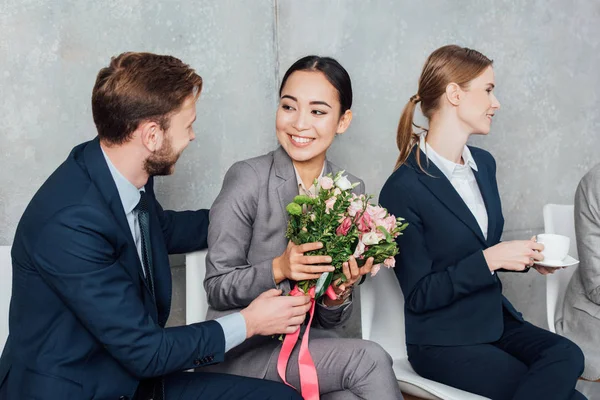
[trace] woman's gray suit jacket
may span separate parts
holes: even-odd
[[[209,302],[208,319],[213,319],[241,310],[262,293],[270,289],[280,287],[284,293],[291,291],[290,282],[286,279],[276,286],[272,271],[272,260],[283,253],[288,243],[285,234],[288,219],[285,208],[298,193],[298,184],[292,161],[282,147],[265,155],[235,163],[226,174],[221,191],[211,208],[208,241],[209,248],[206,263],[207,270],[204,284]],[[224,363],[211,367],[211,371],[218,371],[260,378],[264,377],[270,358],[277,355],[281,343],[277,338],[256,336],[249,339],[226,354]],[[317,327],[332,328],[340,325],[351,316],[352,303],[333,309],[317,306],[315,317]],[[364,182],[348,173],[348,179],[352,182],[361,182],[353,191],[358,194],[364,193]],[[326,160],[323,174],[336,173],[341,169]],[[319,328],[311,330],[311,337],[326,337],[334,335]]]

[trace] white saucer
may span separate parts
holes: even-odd
[[[568,255],[562,260],[549,260],[537,261],[536,264],[547,267],[555,267],[557,268],[571,266],[576,264],[580,261]]]

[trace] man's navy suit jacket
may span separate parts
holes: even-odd
[[[222,361],[224,356],[225,342],[221,326],[214,321],[180,327],[164,328],[169,315],[171,300],[171,277],[168,254],[188,252],[207,247],[208,210],[177,212],[163,210],[154,197],[152,178],[145,186],[150,202],[150,224],[156,300],[152,297],[143,275],[143,271],[117,189],[96,138],[74,148],[67,159],[48,179],[30,202],[19,223],[12,249],[13,285],[9,319],[10,334],[0,361],[0,384],[8,385],[8,399],[114,399],[132,397],[140,380]]]

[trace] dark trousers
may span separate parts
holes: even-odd
[[[432,380],[495,400],[532,400],[536,399],[553,400],[584,400],[585,396],[575,390],[576,383],[584,368],[584,357],[579,347],[569,340],[526,322],[520,322],[511,315],[505,312],[504,317],[504,333],[498,341],[493,343],[450,347],[422,345],[407,345],[409,360],[414,369],[419,375]]]
[[[258,379],[224,374],[201,372],[182,372],[165,377],[165,394],[166,400],[243,400],[261,400],[265,399],[282,400],[302,400],[301,395],[293,389],[281,383]]]
[[[170,400],[262,400],[302,400],[301,395],[293,389],[281,383],[265,380],[223,374],[211,373],[181,372],[165,377],[165,399]],[[0,388],[0,400],[9,400],[7,392],[7,384],[2,384]],[[146,400],[150,398],[146,394],[136,393],[134,400]]]

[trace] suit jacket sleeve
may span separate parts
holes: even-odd
[[[396,258],[395,272],[398,277],[405,299],[406,307],[415,313],[423,313],[445,307],[473,292],[477,291],[495,283],[495,279],[487,266],[482,250],[478,250],[462,259],[455,262],[448,260],[442,260],[434,263],[428,252],[428,246],[435,246],[435,243],[426,243],[423,225],[419,208],[420,202],[412,197],[412,192],[401,183],[390,181],[384,187],[380,196],[380,202],[388,211],[396,216],[405,218],[409,225],[407,229],[397,239],[400,251]]]
[[[155,377],[195,367],[209,360],[216,362],[223,361],[225,346],[223,331],[216,321],[171,328],[162,328],[155,323],[145,308],[136,285],[119,258],[122,249],[118,247],[112,217],[91,206],[73,206],[62,210],[45,223],[33,246],[32,255],[34,264],[41,276],[86,327],[99,343],[132,374],[139,378]]]
[[[263,292],[276,287],[272,269],[273,258],[252,265],[248,262],[247,257],[253,234],[253,225],[257,212],[260,180],[255,170],[245,162],[238,162],[232,166],[225,176],[222,188],[210,211],[211,221],[208,238],[209,248],[206,264],[206,277],[204,283],[210,305],[217,310],[225,310],[245,307]],[[285,280],[280,286],[288,285],[284,289],[289,289],[289,284]]]
[[[584,177],[576,192],[575,201],[575,223],[578,253],[580,260],[580,272],[586,297],[595,304],[600,305],[600,184],[598,181],[598,175],[591,174]]]
[[[196,211],[165,211],[154,197],[153,186],[153,179],[151,178],[146,186],[148,192],[152,193],[153,203],[160,222],[168,253],[173,254],[186,253],[207,248],[207,243],[209,219],[209,210],[205,209],[201,209]]]

